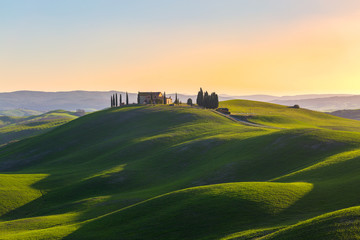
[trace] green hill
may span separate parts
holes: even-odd
[[[38,115],[42,114],[43,112],[33,110],[25,109],[14,109],[10,110],[0,110],[0,116],[20,117],[22,117]]]
[[[0,116],[0,146],[1,146],[10,142],[16,141],[39,134],[43,133],[53,128],[61,125],[65,123],[78,117],[75,112],[70,112],[61,110],[57,110],[46,113],[38,115],[32,116],[20,117],[4,116]]]
[[[329,236],[333,239],[345,239],[343,232],[359,237],[356,223],[352,219],[359,217],[358,210],[347,214],[348,208],[360,205],[358,185],[360,181],[358,173],[360,152],[360,122],[302,109],[293,109],[278,105],[249,101],[223,101],[220,106],[227,107],[236,116],[265,126],[255,127],[230,120],[212,111],[197,108],[170,106],[139,106],[133,105],[96,112],[74,120],[43,134],[4,146],[0,152],[0,191],[4,193],[0,199],[0,239],[223,239],[251,239],[261,237],[265,239],[317,239],[321,236]],[[324,235],[313,233],[320,226]]]
[[[259,124],[283,128],[322,128],[335,130],[352,131],[360,131],[359,123],[353,120],[346,120],[344,119],[340,120],[339,117],[333,116],[325,113],[313,111],[306,109],[301,109],[291,108],[286,106],[261,102],[242,100],[231,100],[229,101],[221,102],[220,107],[230,108],[231,114],[240,119]]]

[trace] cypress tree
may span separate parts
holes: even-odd
[[[208,108],[212,109],[214,104],[214,93],[211,93],[209,97],[209,104]]]
[[[164,91],[163,100],[163,104],[166,104],[166,93]]]
[[[122,104],[122,96],[120,92],[119,94],[119,106],[123,105]]]
[[[115,107],[119,106],[118,105],[118,94],[116,92],[115,96],[116,96],[115,100],[116,98],[115,103]]]
[[[140,104],[140,92],[138,92],[137,101],[138,104]]]
[[[129,105],[128,93],[126,91],[126,105]]]
[[[113,107],[113,100],[111,95],[111,107]]]
[[[202,88],[200,88],[200,92],[199,90],[197,97],[196,102],[198,106],[202,106],[204,105],[203,101],[204,97]]]
[[[203,102],[203,107],[208,108],[209,108],[209,96],[207,90],[204,95]]]
[[[215,108],[218,108],[219,106],[219,101],[218,96],[219,95],[215,94]]]

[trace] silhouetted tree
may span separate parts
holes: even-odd
[[[122,96],[120,92],[119,94],[119,106],[123,105],[122,104]]]
[[[174,104],[178,104],[177,105],[179,104],[179,100],[177,96],[177,92],[175,95],[175,100]]]
[[[128,94],[126,91],[126,105],[129,105],[129,101]]]
[[[163,98],[163,104],[166,104],[166,93],[164,91]]]
[[[208,108],[209,108],[213,109],[218,108],[218,103],[219,105],[218,99],[218,95],[214,92],[213,92],[210,97],[210,100]]]
[[[215,94],[215,104],[214,108],[218,108],[219,106],[219,99],[217,94]]]
[[[190,97],[187,101],[187,105],[188,105],[192,106],[193,104],[192,99]]]
[[[115,107],[119,106],[118,105],[118,94],[116,92],[115,96],[116,96],[115,100],[116,98],[115,103]]]
[[[196,102],[198,106],[203,106],[203,101],[204,97],[202,88],[200,88],[200,92],[199,90],[197,97]]]
[[[113,96],[111,96],[111,107],[113,107]]]
[[[138,104],[140,104],[140,92],[138,92],[137,101]]]
[[[210,102],[210,98],[207,91],[206,91],[204,95],[203,102],[203,107],[208,108],[209,108]]]

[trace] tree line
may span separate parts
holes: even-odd
[[[204,94],[202,88],[200,88],[200,90],[198,93],[196,101],[197,105],[205,108],[214,109],[218,108],[219,104],[219,102],[218,95],[214,92],[209,95],[210,94],[206,91]]]
[[[122,95],[120,93],[118,94],[116,93],[111,96],[111,107],[116,107],[124,105],[124,103],[122,101]],[[129,99],[127,91],[126,94],[126,100],[125,104],[128,105],[129,105]],[[118,97],[119,94],[119,98]]]

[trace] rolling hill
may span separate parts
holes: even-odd
[[[360,202],[358,185],[360,181],[360,122],[304,109],[294,109],[279,105],[245,100],[222,101],[220,106],[229,108],[235,118],[257,124],[261,127],[250,126],[229,119],[210,110],[177,106],[142,106],[132,105],[95,112],[69,122],[43,134],[4,146],[0,152],[0,239],[190,239],[333,239],[360,238],[358,223]]]
[[[359,109],[360,107],[359,101],[360,97],[359,95],[337,95],[333,96],[329,95],[328,97],[324,97],[318,96],[314,98],[294,99],[275,99],[271,101],[273,103],[291,106],[297,104],[305,108],[321,111],[333,111],[345,109]]]
[[[13,109],[9,110],[0,110],[0,116],[20,117],[32,116],[37,115],[41,115],[43,112],[33,110],[23,109]]]
[[[360,109],[355,109],[353,110],[340,110],[332,112],[329,113],[329,114],[340,117],[351,119],[360,120]]]
[[[1,146],[10,142],[17,141],[29,137],[43,133],[47,131],[70,121],[78,117],[77,113],[60,110],[57,110],[38,115],[32,116],[20,117],[0,116],[0,146]]]

